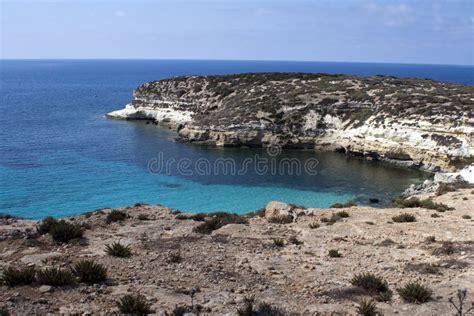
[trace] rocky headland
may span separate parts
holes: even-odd
[[[454,315],[455,311],[448,301],[460,289],[466,289],[468,294],[464,303],[465,311],[474,299],[474,217],[472,189],[458,189],[450,188],[419,199],[399,200],[392,208],[378,209],[348,205],[336,205],[328,209],[311,209],[271,201],[265,209],[243,216],[222,213],[208,214],[187,214],[161,206],[140,204],[123,209],[101,209],[61,221],[48,219],[41,221],[22,220],[6,216],[0,217],[0,315],[44,315],[48,314],[103,315],[152,312],[158,315],[203,315],[357,315]]]
[[[299,148],[335,151],[427,170],[451,172],[463,169],[474,162],[474,87],[419,79],[399,78],[382,76],[362,77],[342,75],[288,73],[245,74],[218,76],[188,76],[150,82],[142,85],[134,91],[134,99],[126,108],[107,114],[110,118],[151,120],[168,125],[177,130],[179,141],[219,146],[280,146],[284,148]]]

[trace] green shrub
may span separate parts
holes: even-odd
[[[0,283],[11,287],[16,286],[24,285],[28,285],[32,284],[35,280],[36,269],[34,267],[16,268],[12,267],[8,267],[3,273],[2,277],[0,279]]]
[[[330,251],[329,249],[328,256],[332,258],[338,258],[343,256],[337,251],[339,250],[332,249]]]
[[[170,253],[168,256],[167,262],[170,263],[180,263],[184,260],[183,259],[180,253],[176,252],[177,253]]]
[[[198,315],[200,314],[198,313],[193,313],[197,310],[194,309],[190,306],[175,306],[175,308],[170,312],[172,313],[167,313],[166,316],[183,316],[187,314]]]
[[[338,212],[335,214],[341,218],[348,218],[350,216],[349,213],[348,213],[345,211],[342,211]]]
[[[188,216],[184,214],[177,214],[175,217],[175,219],[180,220],[186,220],[190,219],[189,216]]]
[[[431,217],[434,218],[438,218],[442,216],[438,215],[440,214],[435,213],[431,214]]]
[[[73,273],[78,277],[79,281],[84,283],[93,284],[100,283],[106,280],[107,276],[107,268],[101,264],[96,263],[92,260],[81,260],[74,265],[73,269]]]
[[[126,214],[125,212],[118,210],[112,210],[111,212],[107,214],[106,220],[108,223],[122,221],[128,218],[127,212]]]
[[[358,315],[367,316],[374,316],[379,315],[379,313],[376,308],[376,304],[375,301],[371,300],[362,300],[357,308],[357,313]]]
[[[60,286],[70,285],[75,282],[75,278],[73,274],[70,270],[66,269],[57,268],[56,266],[51,268],[46,268],[42,269],[37,272],[37,280],[41,285]]]
[[[10,314],[8,310],[8,309],[5,308],[7,307],[1,307],[0,310],[0,316],[10,316]]]
[[[285,244],[284,240],[279,238],[275,238],[274,240],[273,238],[273,242],[274,246],[279,247],[283,247]]]
[[[396,290],[403,300],[408,303],[417,303],[419,304],[424,303],[430,300],[432,295],[432,291],[428,288],[420,283],[414,282],[410,282],[403,287]]]
[[[469,215],[463,215],[462,218],[465,219],[470,219],[473,218]]]
[[[127,315],[146,315],[151,314],[154,312],[151,308],[151,304],[147,302],[147,299],[143,295],[139,294],[127,294],[119,299],[117,302],[117,306],[120,312]]]
[[[411,222],[416,222],[416,218],[414,215],[406,213],[405,213],[392,217],[392,219],[393,221],[398,223]]]
[[[132,254],[131,247],[128,245],[126,246],[118,242],[113,243],[105,246],[107,250],[105,250],[107,254],[115,257],[126,258],[130,257]]]
[[[196,221],[205,221],[206,218],[206,214],[198,213],[196,214],[194,214],[190,216],[189,215],[189,219]]]
[[[293,218],[290,216],[272,216],[274,217],[270,217],[268,220],[269,223],[280,224],[288,224],[293,222]]]
[[[424,241],[426,243],[435,243],[436,241],[436,237],[434,236],[427,236]]]
[[[0,219],[4,219],[8,220],[9,219],[21,219],[18,217],[10,214],[0,213]]]
[[[206,216],[210,217],[193,229],[194,232],[202,234],[209,234],[213,231],[218,229],[228,224],[248,224],[247,220],[241,216],[234,214],[222,212],[218,212],[214,213],[211,213]]]
[[[259,217],[264,218],[265,216],[265,208],[261,208],[259,209],[254,211],[247,214],[246,216],[250,218],[255,217]]]
[[[37,232],[42,235],[49,233],[52,227],[52,226],[57,224],[57,220],[52,217],[45,217],[36,228]]]
[[[54,224],[52,224],[50,228],[49,233],[53,239],[58,242],[65,243],[69,242],[70,240],[75,239],[82,238],[84,229],[81,225],[76,224],[67,222],[62,219]]]
[[[449,210],[453,210],[453,208],[451,208],[444,204],[435,202],[430,199],[427,199],[421,200],[417,198],[413,197],[409,199],[397,199],[391,204],[395,207],[400,208],[418,208],[416,207],[436,210],[440,212],[444,212]]]
[[[149,219],[148,215],[144,214],[139,214],[137,218],[142,221],[146,221],[149,220]]]
[[[359,287],[367,291],[373,295],[376,295],[376,299],[382,301],[387,301],[391,299],[391,292],[386,281],[382,278],[371,273],[364,273],[355,275],[351,281],[352,285]]]
[[[150,204],[144,203],[138,202],[140,203],[136,203],[135,202],[134,207],[138,207],[147,206]]]
[[[304,242],[300,240],[295,236],[291,236],[288,240],[289,243],[296,245],[302,245]]]
[[[320,227],[320,225],[318,223],[314,222],[312,223],[311,223],[308,225],[310,229],[315,229]]]
[[[253,297],[245,297],[244,300],[244,306],[237,310],[237,315],[240,316],[283,316],[287,315],[286,311],[277,307],[276,307],[264,302],[257,305]]]
[[[357,206],[357,204],[353,202],[348,202],[346,203],[336,203],[330,206],[330,208],[348,208],[352,207]]]

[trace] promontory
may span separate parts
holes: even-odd
[[[124,109],[108,113],[108,117],[126,119],[145,119],[167,124],[177,130],[179,141],[218,146],[280,146],[284,148],[298,148],[336,151],[433,171],[456,171],[467,167],[474,162],[473,136],[474,132],[474,87],[423,79],[401,78],[382,76],[363,77],[344,75],[292,73],[250,73],[246,74],[212,76],[185,76],[145,83],[134,90],[134,100]]]

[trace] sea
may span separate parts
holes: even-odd
[[[420,171],[407,169],[335,153],[297,150],[234,148],[213,148],[184,144],[175,141],[176,134],[167,128],[145,122],[123,121],[107,119],[105,113],[122,108],[132,100],[132,92],[137,86],[148,81],[183,75],[202,75],[253,72],[303,72],[366,75],[384,75],[425,78],[474,86],[474,67],[466,66],[360,63],[316,62],[184,60],[0,60],[0,213],[37,220],[46,216],[65,217],[100,208],[124,207],[139,203],[159,204],[186,212],[203,212],[224,211],[242,214],[260,209],[273,200],[319,208],[352,201],[362,205],[385,206],[410,185],[421,183],[433,175]]]

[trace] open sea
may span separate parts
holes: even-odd
[[[277,200],[313,207],[327,207],[336,202],[354,201],[368,205],[370,197],[380,199],[379,205],[385,205],[412,183],[420,183],[431,176],[427,173],[399,168],[381,163],[371,162],[334,153],[317,153],[313,151],[283,151],[278,157],[261,149],[206,148],[174,142],[175,134],[167,129],[143,122],[121,121],[106,119],[103,114],[124,107],[132,98],[132,90],[144,82],[180,75],[224,74],[246,72],[279,71],[318,72],[369,75],[379,74],[406,77],[427,78],[470,85],[474,85],[474,66],[462,66],[348,63],[232,61],[150,60],[32,60],[15,61],[1,60],[0,65],[0,212],[27,218],[59,217],[73,215],[98,208],[128,206],[138,202],[164,205],[184,211],[197,212],[223,211],[243,213],[262,208],[268,201]],[[238,167],[242,167],[247,159],[253,159],[257,156],[270,160],[295,159],[303,163],[309,159],[317,159],[318,163],[313,173],[275,174],[268,172],[263,175],[253,169],[241,174],[184,172],[178,168],[150,173],[150,161],[173,161],[185,160],[194,165],[202,158],[213,166],[218,159],[231,161]]]

